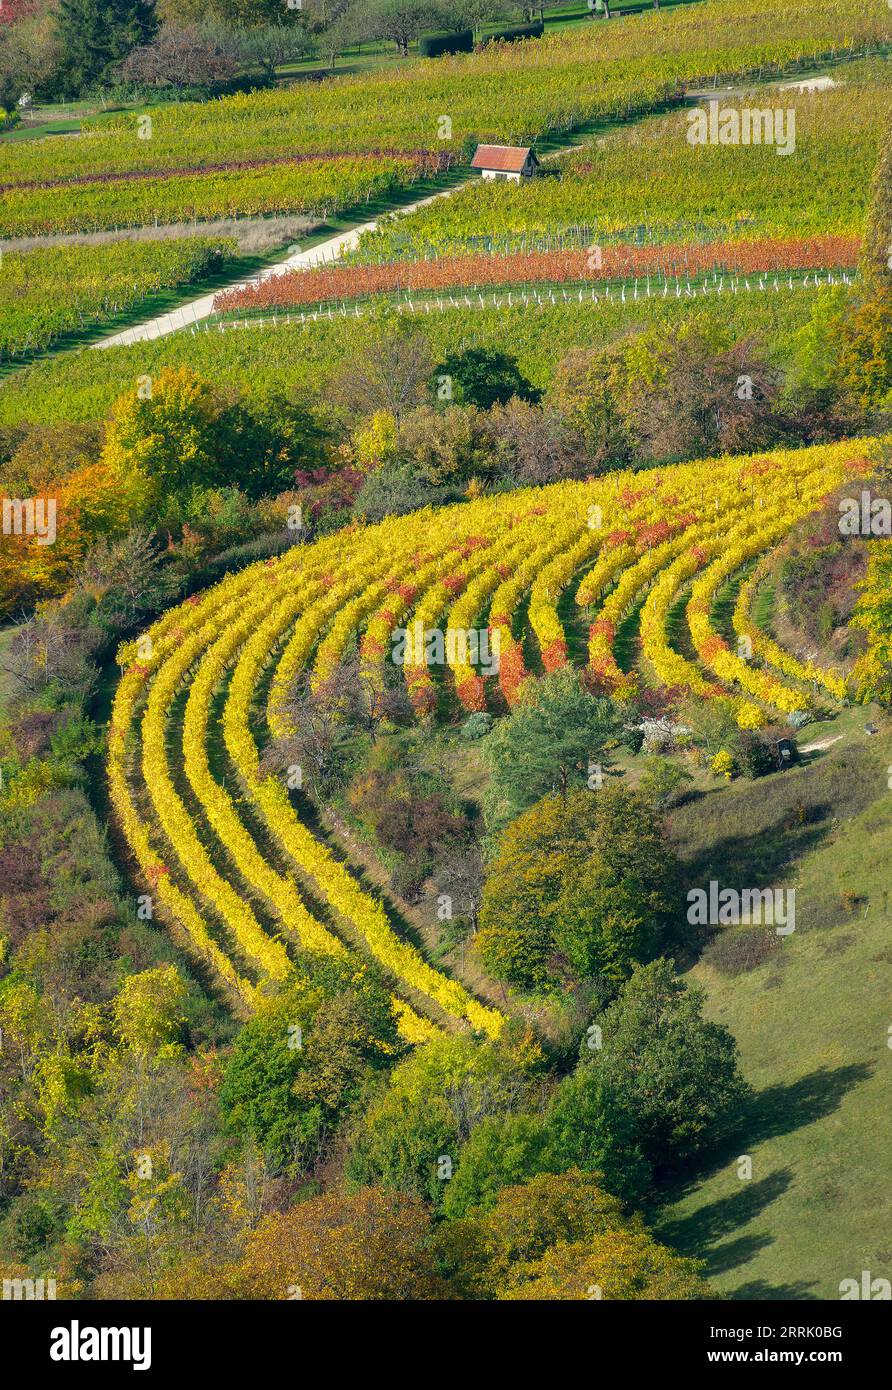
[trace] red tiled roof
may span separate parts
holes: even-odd
[[[529,147],[524,148],[489,145],[479,145],[471,164],[471,168],[493,170],[504,172],[522,172],[531,151]]]

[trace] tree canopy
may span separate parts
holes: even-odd
[[[527,988],[536,988],[568,979],[601,976],[615,985],[628,976],[635,963],[650,960],[670,937],[676,901],[676,860],[663,836],[659,817],[645,797],[609,783],[596,790],[572,791],[564,797],[549,794],[524,813],[503,832],[484,887],[478,950],[487,969],[499,978]]]
[[[274,1168],[305,1167],[318,1157],[336,1125],[355,1106],[374,1073],[388,1067],[402,1051],[390,998],[371,972],[334,958],[306,955],[304,968],[281,994],[264,1004],[240,1032],[226,1066],[220,1096],[231,1129],[257,1142]]]
[[[519,702],[507,717],[499,721],[484,745],[484,755],[492,777],[485,803],[488,825],[494,832],[545,795],[556,792],[563,795],[572,788],[587,787],[592,774],[590,766],[607,767],[606,744],[623,736],[622,718],[609,698],[588,695],[575,671],[564,668],[522,687]]]
[[[642,1155],[655,1169],[681,1162],[733,1130],[745,1115],[750,1092],[739,1071],[737,1045],[727,1028],[703,1016],[703,992],[678,977],[671,962],[661,958],[636,969],[614,1003],[600,1016],[601,1046],[593,1049],[584,1044],[577,1074],[562,1085],[567,1093],[557,1103],[573,1121],[581,1144],[585,1144],[584,1110],[599,1125],[606,1108],[614,1114],[622,1111],[634,1118],[634,1134]]]
[[[77,96],[84,89],[109,77],[112,68],[135,48],[151,39],[158,28],[153,0],[59,0],[56,29],[64,54],[60,84],[66,95]]]

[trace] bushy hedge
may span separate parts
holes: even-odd
[[[473,51],[474,44],[472,30],[467,29],[452,33],[434,34],[422,36],[420,40],[420,51],[423,56],[429,57]]]

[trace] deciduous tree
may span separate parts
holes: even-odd
[[[348,1196],[330,1193],[304,1201],[288,1211],[265,1219],[249,1238],[246,1253],[236,1273],[234,1282],[242,1297],[286,1300],[293,1299],[414,1301],[448,1297],[448,1292],[436,1271],[430,1251],[430,1219],[424,1203],[416,1197],[367,1188]]]
[[[615,705],[607,698],[589,696],[575,671],[564,668],[528,685],[510,716],[500,721],[484,744],[484,756],[492,774],[486,800],[487,822],[493,832],[548,793],[566,794],[570,789],[588,785],[591,763],[607,766],[606,743],[623,736],[622,720]]]
[[[499,978],[532,988],[557,980],[569,972],[579,978],[600,974],[615,984],[627,977],[635,963],[651,959],[668,935],[675,905],[675,859],[663,837],[658,819],[644,796],[609,784],[596,791],[572,791],[564,798],[550,794],[521,816],[503,833],[484,888],[478,949],[486,967]]]
[[[715,1296],[701,1274],[703,1262],[680,1256],[642,1230],[625,1229],[604,1232],[589,1242],[562,1243],[550,1248],[540,1260],[529,1265],[523,1282],[512,1282],[498,1297],[510,1300],[671,1300],[707,1299]]]
[[[583,1090],[588,1086],[633,1117],[642,1154],[655,1167],[683,1161],[730,1130],[742,1120],[750,1091],[739,1071],[737,1043],[725,1027],[703,1017],[703,992],[679,978],[669,960],[659,959],[636,969],[616,1000],[598,1020],[603,1034],[602,1046],[594,1051],[584,1049],[577,1083]]]

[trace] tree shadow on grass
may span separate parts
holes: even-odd
[[[728,1294],[732,1301],[770,1301],[801,1300],[818,1297],[813,1291],[816,1287],[816,1281],[781,1284],[771,1284],[764,1280],[754,1280],[739,1286]]]
[[[692,789],[675,806],[670,823],[673,843],[683,862],[683,874],[692,886],[700,886],[714,878],[726,887],[758,887],[770,885],[774,878],[821,845],[837,824],[861,813],[876,799],[873,774],[881,788],[878,751],[856,746],[835,752],[821,764],[804,763],[753,781],[742,780],[727,788]]]
[[[760,1181],[743,1181],[738,1192],[710,1203],[686,1217],[662,1223],[655,1232],[660,1239],[683,1253],[704,1260],[704,1277],[714,1279],[746,1264],[760,1252],[774,1243],[774,1236],[767,1232],[742,1235],[726,1240],[721,1239],[766,1211],[791,1185],[794,1173],[788,1168],[776,1170]],[[731,1299],[802,1299],[810,1297],[816,1284],[800,1281],[795,1284],[773,1285],[763,1280],[756,1280],[730,1291]]]
[[[744,1265],[764,1249],[773,1243],[773,1237],[767,1234],[759,1235],[754,1234],[737,1238],[714,1246],[701,1256],[706,1262],[705,1274],[707,1278],[715,1278]]]
[[[774,885],[777,876],[790,868],[796,861],[819,847],[830,831],[830,819],[823,809],[813,813],[813,819],[792,828],[785,817],[780,817],[769,826],[748,835],[735,834],[722,837],[683,860],[683,874],[692,886],[706,886],[713,878],[723,886],[744,887],[761,887]]]
[[[771,1234],[748,1233],[731,1240],[724,1240],[750,1223],[788,1190],[796,1174],[789,1168],[779,1168],[758,1180],[741,1180],[739,1191],[704,1205],[689,1214],[675,1218],[667,1211],[673,1204],[762,1142],[799,1130],[834,1112],[852,1088],[869,1077],[872,1068],[862,1063],[832,1069],[819,1068],[791,1084],[776,1084],[754,1094],[734,1133],[681,1173],[671,1174],[661,1188],[661,1216],[653,1221],[659,1238],[684,1253],[706,1260],[706,1278],[729,1272],[742,1265],[774,1241]],[[733,1298],[806,1298],[813,1285],[801,1284],[774,1288],[760,1280],[734,1291]],[[745,1295],[743,1288],[754,1290]]]
[[[741,1181],[739,1189],[729,1196],[719,1198],[684,1216],[662,1221],[659,1226],[660,1238],[686,1253],[695,1253],[706,1260],[711,1273],[732,1268],[772,1241],[770,1236],[739,1236],[732,1245],[739,1248],[737,1260],[727,1258],[732,1246],[718,1246],[719,1241],[749,1223],[788,1189],[793,1180],[792,1170],[785,1168],[776,1170],[760,1180]]]
[[[744,807],[733,833],[722,833],[726,822],[713,821],[715,838],[705,845],[675,846],[683,849],[679,878],[683,895],[695,888],[706,890],[711,881],[737,890],[785,887],[797,862],[804,856],[817,850],[831,832],[833,824],[829,806],[821,804],[799,808],[793,814],[787,808],[765,824],[757,825]],[[686,970],[698,959],[716,930],[715,926],[693,925],[682,917],[683,907],[678,918],[676,950],[679,967]],[[750,825],[750,833],[739,834],[738,824]]]
[[[737,1132],[738,1141],[743,1134],[747,1144],[751,1145],[794,1131],[828,1115],[838,1108],[847,1093],[871,1076],[873,1068],[864,1062],[830,1069],[822,1067],[789,1084],[779,1084],[765,1088],[754,1095],[744,1121]]]
[[[821,1067],[790,1083],[779,1083],[755,1092],[739,1116],[739,1122],[720,1140],[680,1169],[660,1175],[660,1207],[671,1204],[758,1144],[805,1127],[834,1112],[850,1090],[871,1076],[873,1068],[864,1062],[833,1068]]]

